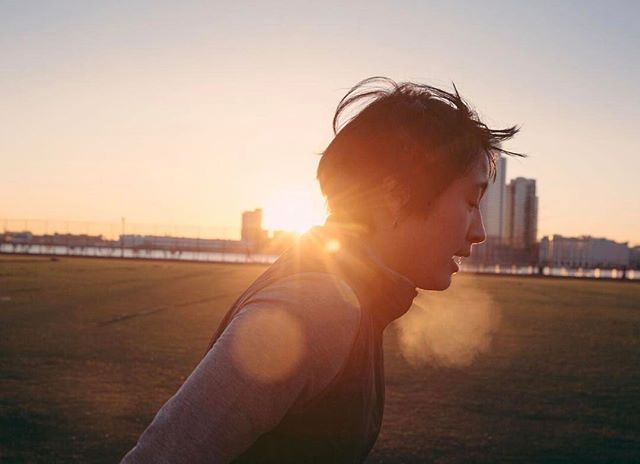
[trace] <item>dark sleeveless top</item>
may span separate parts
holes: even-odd
[[[384,373],[382,343],[383,330],[392,321],[406,312],[417,292],[410,281],[386,267],[373,256],[357,237],[336,226],[326,226],[313,229],[302,237],[297,245],[287,251],[243,293],[225,316],[211,342],[209,350],[236,314],[252,295],[281,278],[304,272],[327,272],[338,276],[346,282],[358,298],[361,310],[361,320],[354,344],[343,369],[322,393],[299,410],[289,412],[275,428],[259,437],[234,463],[355,463],[364,461],[376,441],[381,426],[384,404]]]

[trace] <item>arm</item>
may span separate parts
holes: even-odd
[[[306,273],[281,280],[257,293],[235,317],[218,340],[178,391],[160,410],[137,444],[124,458],[124,464],[153,462],[226,463],[241,454],[262,434],[274,428],[291,408],[302,405],[322,391],[339,372],[346,361],[357,332],[360,310],[354,295],[347,285],[333,276],[323,273]]]

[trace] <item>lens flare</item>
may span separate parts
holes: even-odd
[[[331,253],[335,253],[339,251],[341,247],[341,246],[340,242],[336,239],[331,239],[326,242],[325,247],[327,252]]]
[[[277,309],[266,311],[254,311],[240,317],[240,326],[232,346],[232,356],[240,370],[245,374],[263,383],[275,383],[283,380],[294,371],[306,353],[306,347],[304,334],[300,324],[296,318],[284,310]],[[260,340],[269,340],[269,345],[267,350],[263,344],[256,344],[255,339],[256,333],[260,333]]]

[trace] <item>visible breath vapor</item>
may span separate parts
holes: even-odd
[[[492,337],[500,322],[500,312],[488,293],[479,289],[466,287],[453,298],[422,292],[418,295],[409,311],[398,320],[399,340],[402,354],[409,363],[415,366],[430,364],[444,366],[462,366],[470,364],[477,356],[490,348]]]

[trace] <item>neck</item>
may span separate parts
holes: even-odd
[[[397,253],[395,247],[397,238],[391,234],[389,229],[383,226],[373,227],[368,227],[360,223],[355,222],[344,216],[332,214],[326,220],[325,227],[338,229],[340,233],[345,234],[357,239],[360,242],[374,255],[381,265],[398,274],[403,275],[401,267],[396,262],[396,257]]]

